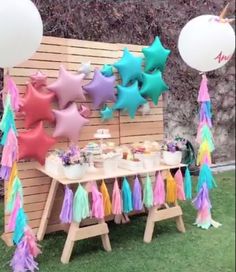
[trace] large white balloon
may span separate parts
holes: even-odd
[[[229,23],[220,21],[218,16],[208,15],[203,15],[190,20],[183,28],[179,36],[178,44],[178,48],[181,56],[185,63],[191,67],[201,72],[205,72],[217,69],[221,67],[227,63],[233,55],[235,48],[235,33],[232,27]]]
[[[43,33],[43,26],[42,22],[41,17],[35,5],[29,0],[0,0],[0,67],[5,68],[9,68],[18,65],[24,61],[30,58],[33,54],[38,48],[41,42]]]

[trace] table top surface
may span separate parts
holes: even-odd
[[[186,167],[186,165],[184,164],[174,165],[176,166],[164,165],[162,164],[154,168],[148,169],[141,168],[137,171],[135,171],[119,168],[114,172],[110,174],[105,174],[103,169],[98,167],[96,172],[88,172],[80,179],[68,179],[64,177],[60,177],[52,175],[51,173],[45,170],[44,166],[39,165],[35,168],[43,173],[59,182],[64,185],[80,183],[86,183],[86,182],[102,180],[129,176],[134,176],[138,174],[147,174],[152,173],[158,171],[166,170],[170,169],[174,169],[182,167]]]

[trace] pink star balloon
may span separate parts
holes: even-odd
[[[89,120],[82,117],[77,108],[76,104],[74,103],[62,110],[53,110],[56,120],[56,126],[53,135],[53,137],[66,137],[70,139],[68,140],[75,142],[78,140],[80,132],[83,126],[89,122]]]
[[[80,107],[79,112],[83,117],[87,118],[91,116],[91,112],[89,108],[81,104]]]
[[[47,75],[41,72],[42,71],[38,71],[30,76],[31,84],[32,84],[34,88],[39,89],[42,87],[46,86],[47,84]]]
[[[82,81],[86,75],[82,74],[73,74],[69,72],[65,69],[63,65],[61,65],[60,68],[59,72],[59,76],[57,80],[51,84],[47,86],[48,90],[53,91],[56,95],[58,99],[59,107],[61,109],[65,108],[66,106],[69,102],[73,102],[76,100],[84,101],[86,100],[81,84],[82,86]]]

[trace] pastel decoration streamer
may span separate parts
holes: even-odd
[[[39,247],[40,247],[37,243],[36,237],[32,229],[28,226],[25,229],[25,231],[23,239],[25,240],[29,247],[29,251],[31,255],[35,258],[40,254],[42,253]]]
[[[197,142],[199,145],[203,142],[207,142],[209,147],[209,151],[211,152],[214,151],[215,148],[214,143],[213,137],[212,133],[209,128],[206,124],[202,124],[204,125],[200,126],[198,131],[197,138]]]
[[[84,186],[79,185],[76,191],[73,202],[73,220],[79,223],[81,222],[81,220],[86,218],[89,217],[90,213],[89,212],[89,204],[88,195],[87,191],[82,187]]]
[[[16,200],[15,199],[14,207],[10,215],[8,225],[7,227],[8,231],[14,231],[16,222],[16,218],[19,210],[22,206],[21,203],[21,198],[19,193],[17,193]]]
[[[203,102],[200,107],[200,123],[204,123],[208,125],[210,127],[212,127],[212,123],[211,118],[212,118],[211,107],[211,102],[207,101],[205,102]]]
[[[174,178],[176,182],[177,195],[177,199],[182,201],[186,200],[184,189],[184,186],[182,173],[180,169],[178,169],[178,170],[175,174]]]
[[[198,97],[198,100],[196,101],[201,102],[210,101],[210,97],[208,92],[207,79],[206,75],[204,73],[202,76],[202,80],[200,86]]]
[[[188,168],[187,166],[185,173],[184,181],[184,185],[185,195],[187,200],[191,200],[192,198],[192,181],[189,169]]]
[[[8,212],[12,212],[16,198],[17,194],[19,194],[21,198],[21,202],[23,203],[23,197],[22,184],[19,178],[17,177],[19,176],[16,176],[13,182],[13,184],[11,194],[7,202],[6,211]]]
[[[12,167],[9,179],[7,183],[7,201],[8,201],[12,192],[12,188],[13,184],[14,181],[16,176],[18,175],[17,164],[15,161],[13,164],[13,167]]]
[[[153,193],[153,202],[155,206],[163,205],[165,202],[166,195],[165,194],[165,186],[163,178],[160,172],[158,172],[155,183]]]
[[[112,202],[112,212],[114,215],[118,215],[122,214],[122,200],[121,193],[118,183],[117,179],[115,179],[114,186],[113,185]]]
[[[132,196],[133,196],[133,209],[136,211],[141,211],[143,209],[142,194],[142,188],[138,177],[137,175],[134,181]]]
[[[7,90],[10,95],[11,101],[11,106],[14,111],[18,111],[20,106],[20,102],[19,91],[15,83],[11,77],[9,76],[7,76],[6,80],[6,84]]]
[[[201,143],[198,153],[197,160],[197,165],[203,165],[201,164],[205,163],[209,165],[211,165],[211,153],[210,148],[207,141],[205,141]]]
[[[169,172],[167,176],[166,185],[166,202],[169,203],[175,203],[175,202],[177,199],[177,194],[176,183],[173,177],[170,172]]]
[[[101,186],[100,187],[100,192],[102,193],[103,201],[104,211],[104,215],[107,216],[111,214],[112,212],[112,206],[109,193],[108,192],[106,185],[103,179]]]
[[[60,214],[60,219],[61,223],[70,223],[72,222],[73,204],[73,191],[67,186],[65,186],[65,189],[64,198]]]
[[[153,196],[152,183],[149,175],[147,175],[146,178],[144,185],[143,194],[143,201],[144,205],[148,208],[151,208],[153,205]]]
[[[20,208],[18,211],[16,218],[15,229],[13,235],[13,243],[16,245],[20,242],[24,234],[24,231],[27,224],[27,218],[23,208]]]
[[[133,210],[132,199],[132,194],[130,186],[126,178],[127,177],[124,177],[122,185],[122,191],[123,207],[123,211],[124,213],[128,213],[132,211]]]
[[[198,179],[197,188],[197,192],[199,192],[204,183],[206,183],[209,190],[213,189],[213,188],[217,187],[216,183],[212,174],[212,172],[210,168],[207,164],[203,164],[200,169],[200,171]]]
[[[92,216],[98,219],[100,219],[104,218],[104,212],[103,197],[102,193],[99,192],[97,188],[96,184],[93,184],[92,187]]]

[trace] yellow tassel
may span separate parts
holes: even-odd
[[[18,173],[17,167],[17,163],[15,161],[12,167],[11,172],[7,185],[7,202],[9,199],[11,194],[13,183],[14,180]]]
[[[107,216],[111,214],[112,212],[112,206],[109,194],[105,183],[103,179],[101,186],[100,185],[100,190],[102,194],[103,198],[104,212],[105,216]]]
[[[204,141],[200,146],[197,158],[197,165],[203,165],[201,164],[208,162],[206,163],[211,164],[211,154],[209,145],[207,141]]]
[[[175,203],[175,202],[177,199],[177,192],[176,183],[173,177],[170,172],[169,172],[167,176],[167,181],[166,179],[167,184],[166,201],[168,203]]]

